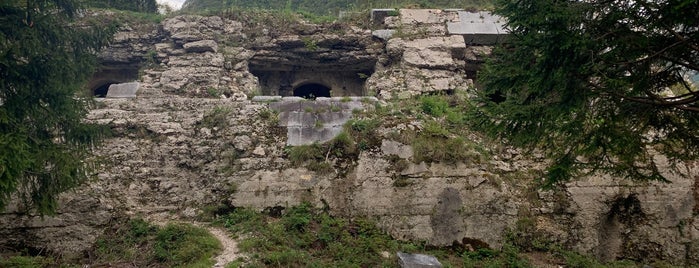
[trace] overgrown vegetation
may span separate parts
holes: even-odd
[[[467,162],[473,162],[480,163],[490,156],[489,150],[485,147],[487,143],[476,133],[469,130],[467,116],[472,106],[465,96],[459,94],[449,95],[426,95],[410,100],[405,100],[390,107],[379,109],[379,116],[389,119],[385,126],[390,128],[394,125],[399,125],[409,123],[415,118],[419,119],[420,124],[419,128],[390,132],[387,137],[412,146],[414,154],[412,160],[417,163],[422,162],[442,162],[446,163]]]
[[[204,229],[187,224],[179,223],[171,223],[163,227],[155,226],[141,219],[133,219],[109,231],[103,236],[98,239],[91,253],[90,265],[127,263],[141,267],[210,267],[214,264],[212,259],[221,249],[220,242]]]
[[[447,247],[433,247],[419,241],[398,241],[378,228],[372,220],[359,218],[350,220],[330,215],[326,209],[313,208],[308,202],[288,208],[277,207],[261,212],[246,208],[229,208],[219,210],[214,225],[225,227],[236,241],[244,256],[226,265],[227,268],[240,267],[398,267],[396,252],[427,254],[437,257],[444,267],[536,267],[540,265],[579,268],[637,268],[646,266],[626,259],[603,264],[591,257],[564,249],[536,230],[532,219],[524,218],[517,223],[515,228],[506,233],[503,247],[499,250],[488,248],[479,243],[456,243]],[[88,254],[89,258],[81,261],[66,261],[56,258],[43,256],[9,255],[0,256],[0,267],[78,267],[86,265],[93,267],[126,265],[140,267],[212,267],[212,258],[220,249],[220,243],[204,229],[185,224],[169,224],[163,227],[155,226],[141,219],[133,219],[116,226],[100,237]],[[676,267],[663,262],[651,263],[652,267]]]
[[[182,223],[171,223],[161,227],[153,225],[142,219],[136,218],[116,224],[99,237],[92,248],[86,252],[84,259],[64,259],[60,257],[48,256],[29,256],[25,253],[16,255],[5,252],[0,255],[0,267],[38,268],[47,267],[153,267],[161,268],[171,267],[208,268],[214,264],[213,258],[221,249],[221,243],[205,229]]]
[[[426,95],[420,97],[393,103],[383,106],[379,105],[365,112],[357,111],[354,119],[347,122],[344,127],[344,131],[331,141],[325,143],[290,147],[286,149],[288,158],[294,166],[304,166],[310,170],[326,173],[333,171],[333,165],[339,160],[356,160],[360,152],[377,148],[381,145],[382,139],[392,139],[412,146],[414,154],[411,159],[414,163],[425,162],[437,162],[450,163],[467,162],[480,163],[485,161],[490,154],[483,141],[475,132],[471,132],[467,126],[467,116],[470,105],[463,95]],[[384,135],[378,133],[380,129],[396,129],[398,125],[402,125],[403,130],[395,130]],[[414,128],[405,128],[405,124],[417,124]]]
[[[384,232],[378,229],[372,221],[364,219],[350,221],[334,217],[323,211],[314,209],[308,204],[301,205],[285,209],[281,215],[272,216],[256,212],[249,209],[239,208],[230,214],[220,217],[219,223],[241,239],[239,245],[240,250],[245,252],[248,258],[237,262],[235,267],[392,267],[397,265],[396,252],[427,252],[458,263],[458,257],[449,257],[447,253],[425,249],[424,243],[401,242],[393,239]]]
[[[236,208],[229,214],[219,216],[216,224],[227,228],[239,241],[239,248],[246,255],[226,267],[398,267],[396,252],[418,253],[436,256],[445,267],[534,267],[542,261],[548,266],[579,267],[642,267],[638,264],[630,261],[618,261],[602,264],[590,257],[565,250],[554,244],[547,244],[537,248],[523,247],[516,243],[527,241],[514,238],[527,228],[527,221],[521,223],[523,229],[516,229],[507,234],[505,243],[501,250],[456,243],[452,246],[439,248],[427,246],[424,242],[415,242],[399,241],[377,228],[373,221],[365,219],[348,220],[332,216],[326,211],[305,203],[291,208],[279,208],[263,213],[244,208]],[[537,252],[546,256],[546,260],[531,260],[536,255],[529,252]],[[661,267],[673,267],[660,263],[655,263]]]

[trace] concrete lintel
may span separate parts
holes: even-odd
[[[252,99],[253,102],[271,102],[280,101],[282,100],[282,96],[254,96]]]

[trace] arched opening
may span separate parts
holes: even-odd
[[[324,85],[315,83],[305,84],[298,87],[293,91],[295,96],[302,97],[308,99],[314,99],[318,97],[330,97],[331,88]]]
[[[106,83],[94,89],[93,92],[94,97],[99,98],[105,98],[107,95],[109,87],[114,83]]]

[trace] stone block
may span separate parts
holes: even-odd
[[[135,98],[138,91],[140,87],[140,83],[136,82],[129,82],[131,83],[114,84],[110,85],[107,93],[106,98]]]
[[[202,40],[200,41],[191,42],[183,44],[183,48],[188,52],[193,53],[214,52],[215,54],[218,50],[218,46],[215,40]]]
[[[372,32],[372,36],[382,40],[386,40],[391,39],[395,32],[395,30],[376,30]]]
[[[442,10],[434,9],[401,9],[400,12],[401,22],[404,24],[432,24],[443,23],[445,20]]]
[[[420,254],[411,254],[400,252],[398,252],[397,255],[399,259],[399,264],[401,268],[441,268],[442,264],[433,256]]]

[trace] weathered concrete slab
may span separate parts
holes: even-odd
[[[397,254],[399,259],[399,263],[400,267],[405,268],[441,268],[442,264],[433,256],[426,255],[420,254],[411,254],[399,252]]]
[[[504,27],[504,20],[502,17],[486,12],[467,12],[459,12],[459,22],[447,22],[447,33],[454,35],[462,35],[466,44],[490,45],[506,41],[507,35],[509,34]]]
[[[135,98],[138,91],[140,87],[140,83],[136,82],[131,82],[129,83],[113,84],[109,86],[106,98]]]

